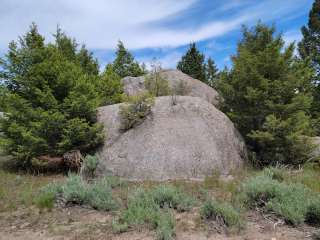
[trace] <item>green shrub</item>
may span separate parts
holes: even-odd
[[[187,211],[191,209],[194,204],[194,200],[189,196],[183,193],[175,187],[171,186],[161,185],[153,189],[151,193],[154,200],[156,204],[160,206],[161,208],[166,207],[176,209],[179,211]]]
[[[119,205],[117,201],[113,198],[111,187],[106,179],[100,179],[89,184],[82,180],[80,176],[76,175],[70,174],[66,181],[63,185],[51,184],[48,185],[41,190],[38,196],[35,200],[35,204],[40,208],[52,208],[55,200],[58,194],[68,203],[79,204],[86,204],[90,206],[95,209],[99,210],[108,211],[117,209]]]
[[[139,95],[135,96],[128,97],[127,102],[124,104],[120,106],[120,112],[121,124],[120,128],[124,131],[134,127],[142,123],[147,115],[150,114],[152,106],[154,105],[154,97],[148,93],[144,93]]]
[[[121,179],[120,177],[112,175],[108,175],[103,178],[108,184],[111,188],[119,187],[121,186],[125,186],[126,184],[126,182],[122,180]]]
[[[156,229],[157,239],[163,240],[172,239],[174,235],[175,221],[173,213],[170,211],[169,206],[173,207],[173,202],[177,200],[171,200],[176,198],[176,190],[171,188],[166,188],[161,186],[152,190],[148,192],[141,188],[137,189],[134,193],[129,196],[128,201],[128,205],[127,209],[122,212],[120,219],[121,224],[136,225],[148,224],[154,229]]]
[[[309,205],[307,209],[306,217],[306,221],[311,224],[316,225],[320,225],[320,198],[318,197],[319,198],[315,198]]]
[[[111,187],[110,186],[106,181],[102,179],[97,181],[90,185],[87,191],[87,203],[92,207],[98,210],[102,210],[107,211],[114,210],[118,208],[118,204],[114,199],[112,195]]]
[[[0,62],[0,72],[1,78],[5,83],[5,90],[1,96],[1,110],[7,113],[6,118],[1,118],[0,131],[4,133],[1,144],[6,153],[11,156],[23,167],[30,167],[31,158],[43,155],[59,155],[73,149],[78,149],[85,152],[93,149],[103,142],[103,136],[102,125],[96,123],[96,110],[100,103],[99,86],[95,83],[100,81],[99,70],[97,62],[85,47],[78,49],[75,41],[58,29],[56,34],[54,43],[46,43],[43,36],[39,33],[36,25],[32,24],[28,32],[16,42],[11,42],[6,55]]]
[[[119,223],[119,221],[115,220],[113,220],[112,223],[112,228],[113,232],[118,234],[121,233],[122,233],[127,231],[129,227],[127,223]]]
[[[66,182],[62,187],[62,195],[64,199],[68,202],[74,203],[77,204],[81,204],[85,203],[88,199],[87,197],[88,189],[86,183],[82,180],[80,176],[76,175],[70,174]]]
[[[42,209],[46,208],[48,209],[52,209],[54,205],[55,200],[58,194],[62,191],[61,187],[62,186],[55,183],[51,183],[46,186],[40,189],[39,194],[35,197],[34,202],[38,208]]]
[[[239,212],[236,210],[230,205],[225,203],[221,203],[211,200],[207,200],[202,206],[200,211],[200,215],[205,219],[212,219],[216,220],[219,219],[223,220],[223,222],[227,227],[234,228],[234,227],[240,229],[243,225],[243,220]]]
[[[286,168],[277,166],[278,167],[268,167],[264,168],[263,173],[264,174],[275,180],[280,181],[280,182],[284,180],[288,177],[288,175],[286,171],[287,170]]]
[[[160,96],[166,96],[170,95],[170,90],[168,82],[166,79],[162,78],[159,71],[153,71],[153,72],[145,77],[145,79],[144,84],[146,89],[153,95],[157,97]]]
[[[156,235],[158,240],[172,240],[174,239],[175,231],[175,219],[173,213],[168,209],[166,209],[162,214],[161,212],[157,225]]]
[[[302,184],[280,182],[275,180],[268,176],[264,174],[254,177],[250,178],[243,183],[241,191],[242,191],[241,196],[242,200],[247,206],[252,207],[258,207],[262,208],[266,211],[271,211],[283,218],[287,223],[294,225],[300,224],[306,219],[307,209],[312,198],[312,192]]]
[[[133,193],[133,194],[129,195],[128,201],[128,205],[127,209],[123,212],[121,216],[121,220],[122,220],[130,225],[140,225],[145,223],[149,223],[154,227],[156,227],[156,222],[157,224],[158,218],[159,206],[154,202],[152,197],[150,193],[140,188]]]
[[[93,156],[88,154],[85,158],[83,162],[83,164],[81,170],[81,175],[83,176],[87,176],[91,178],[95,177],[94,176],[94,173],[96,169],[99,162],[99,160],[97,156],[95,155]]]

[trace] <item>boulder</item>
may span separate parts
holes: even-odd
[[[178,70],[164,70],[160,72],[160,76],[168,81],[169,87],[172,89],[178,88],[179,86],[183,85],[185,89],[182,94],[177,94],[180,95],[189,96],[200,97],[218,107],[219,99],[219,95],[216,90],[215,90],[204,83],[187,75],[182,72]],[[126,77],[122,79],[124,91],[128,96],[136,95],[141,92],[145,90],[144,81],[146,76],[142,76],[138,77]]]
[[[143,123],[124,132],[120,131],[119,104],[102,107],[98,109],[98,121],[103,124],[106,132],[106,139],[104,145],[98,152],[100,160],[97,172],[102,175],[111,173],[129,180],[147,180],[194,179],[200,180],[217,171],[224,175],[228,175],[232,170],[241,168],[246,158],[246,150],[244,141],[227,116],[208,102],[198,97],[178,96],[174,105],[171,96],[157,97],[152,110]]]
[[[314,137],[312,137],[311,140],[312,144],[314,144],[314,148],[315,147],[312,153],[311,154],[311,158],[315,160],[318,160],[320,164],[319,158],[320,160],[320,137],[318,136]]]

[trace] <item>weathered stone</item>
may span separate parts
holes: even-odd
[[[174,89],[179,87],[182,83],[185,88],[185,94],[177,94],[179,95],[199,97],[211,103],[216,106],[218,105],[219,101],[219,94],[215,90],[204,83],[185,74],[178,70],[164,70],[160,72],[160,76],[168,81],[170,88]],[[138,77],[126,77],[122,79],[122,82],[124,87],[124,91],[128,96],[136,95],[141,92],[145,90],[144,81],[146,76],[142,76]]]
[[[119,104],[98,108],[98,121],[104,125],[107,137],[104,145],[98,153],[100,160],[97,172],[101,174],[114,174],[130,180],[157,180],[180,179],[202,179],[215,171],[219,171],[227,176],[232,170],[241,168],[246,158],[246,149],[243,140],[228,117],[208,102],[198,97],[178,96],[176,105],[171,104],[173,99],[169,96],[157,98],[151,112],[142,124],[125,132],[119,130],[120,125]]]

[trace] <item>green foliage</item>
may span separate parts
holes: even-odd
[[[46,186],[40,189],[39,194],[35,197],[34,202],[38,208],[42,209],[47,208],[47,209],[51,209],[54,207],[54,203],[58,194],[62,192],[61,185],[60,185],[56,183],[51,183]]]
[[[122,78],[127,76],[131,76],[134,77],[143,75],[144,73],[143,69],[141,69],[139,65],[134,59],[134,58],[130,52],[126,49],[121,41],[119,41],[118,44],[116,54],[116,58],[113,63],[113,68],[116,74],[117,74]]]
[[[206,76],[206,69],[204,61],[205,56],[201,53],[199,51],[197,48],[195,43],[191,43],[187,52],[182,57],[180,61],[179,61],[177,65],[177,69],[194,78],[204,82],[207,83]]]
[[[295,165],[303,163],[308,159],[313,148],[307,137],[313,133],[309,111],[312,103],[312,86],[310,81],[313,72],[308,63],[294,57],[294,44],[290,44],[286,49],[281,35],[275,36],[275,28],[258,23],[252,30],[243,28],[243,39],[239,42],[237,53],[233,58],[233,67],[230,72],[226,71],[221,73],[217,86],[224,99],[222,108],[235,123],[237,127],[246,139],[250,149],[256,153],[257,160],[261,165],[274,164],[291,164]]]
[[[78,118],[74,118],[69,121],[63,130],[61,138],[61,142],[59,144],[60,149],[65,152],[70,149],[74,146],[85,151],[93,148],[98,145],[102,142],[104,138],[102,125],[98,124],[94,124],[90,126],[90,124],[83,119]]]
[[[310,223],[308,224],[318,225],[319,227],[320,223],[320,198],[318,195],[318,198],[314,198],[309,205],[307,209],[306,218],[306,222]]]
[[[215,88],[216,88],[216,83],[218,76],[218,69],[213,59],[209,57],[205,66],[206,72],[206,82],[210,87]]]
[[[236,210],[230,205],[226,203],[221,203],[211,200],[207,200],[202,206],[200,210],[200,214],[202,218],[207,219],[222,220],[225,225],[230,228],[236,228],[240,230],[244,223],[242,218],[239,212]]]
[[[118,221],[114,219],[112,222],[112,229],[114,233],[122,233],[127,231],[129,227],[127,223],[122,223],[124,224],[119,223]]]
[[[157,240],[172,240],[174,239],[175,231],[175,219],[173,213],[168,209],[165,210],[165,211],[161,213],[157,224],[158,226],[156,232],[156,234]]]
[[[83,161],[81,168],[80,175],[84,178],[94,178],[94,174],[99,162],[99,160],[97,156],[95,155],[90,155],[88,154]]]
[[[1,130],[4,134],[2,144],[7,153],[13,156],[26,166],[30,164],[31,159],[40,155],[59,155],[71,149],[78,149],[82,151],[88,151],[102,143],[102,126],[96,124],[96,108],[100,105],[100,100],[96,86],[97,79],[99,80],[97,63],[83,46],[78,52],[76,42],[68,37],[58,28],[55,36],[55,42],[46,44],[43,37],[38,33],[37,26],[33,24],[27,34],[21,38],[18,43],[14,42],[10,43],[8,52],[0,62],[1,67],[0,77],[4,82],[5,90],[1,97],[1,106],[8,117],[1,119]]]
[[[100,80],[98,84],[98,89],[101,99],[101,104],[103,105],[107,105],[119,103],[122,101],[123,95],[123,87],[121,81],[121,77],[115,72],[113,67],[112,64],[108,64],[105,69],[105,70],[102,74]]]
[[[189,196],[185,194],[180,190],[175,187],[171,186],[164,185],[160,185],[152,190],[151,193],[153,199],[157,205],[158,205],[162,208],[167,207],[175,209],[182,212],[183,211],[188,211],[192,208],[194,204],[194,200]]]
[[[299,183],[292,183],[280,182],[270,177],[269,173],[264,172],[263,174],[250,178],[243,183],[241,191],[242,199],[246,206],[257,207],[261,207],[266,211],[270,211],[282,217],[286,222],[294,225],[298,225],[306,220],[308,209],[313,199],[313,195],[310,189]]]
[[[119,187],[124,186],[126,186],[127,182],[116,176],[112,175],[108,175],[103,178],[108,184],[111,188]]]
[[[157,239],[172,239],[174,235],[175,221],[173,213],[170,209],[176,209],[179,211],[186,211],[190,210],[194,203],[193,199],[176,188],[169,186],[161,185],[146,191],[140,187],[129,196],[128,199],[127,209],[123,211],[119,220],[121,224],[135,225],[148,224],[153,228],[156,229],[157,235]]]
[[[122,212],[120,220],[130,225],[141,225],[145,223],[148,223],[152,225],[150,226],[156,227],[159,216],[160,207],[154,202],[151,196],[150,192],[146,192],[146,191],[140,188],[139,188],[128,197],[128,205],[127,209],[123,212]]]
[[[312,106],[312,113],[314,120],[314,126],[316,130],[317,136],[320,132],[320,111],[319,107],[320,101],[320,87],[319,83],[320,77],[320,56],[319,52],[320,42],[320,19],[319,15],[320,7],[320,0],[315,0],[313,4],[309,14],[309,18],[307,26],[303,26],[301,30],[303,37],[301,41],[298,45],[299,55],[300,53],[301,58],[305,60],[310,61],[312,66],[315,71],[315,75],[312,77],[313,85],[313,94],[314,100]]]
[[[118,207],[118,203],[113,199],[111,188],[107,181],[103,180],[100,180],[95,182],[91,185],[90,186],[87,191],[87,201],[90,206],[98,210],[108,211],[117,209]]]
[[[120,106],[121,127],[120,128],[125,131],[138,125],[142,123],[146,117],[147,115],[151,113],[151,109],[154,104],[154,97],[148,93],[142,93],[142,94],[135,96],[128,97],[127,102]]]
[[[160,74],[161,68],[159,64],[157,67],[156,63],[152,65],[153,69],[150,74],[146,75],[145,79],[144,84],[146,88],[152,95],[157,97],[160,96],[166,96],[170,95],[170,90],[169,85],[167,80],[163,78]]]
[[[90,184],[86,183],[79,175],[69,174],[69,175],[65,183],[60,185],[56,184],[50,184],[40,190],[38,195],[35,199],[35,204],[40,208],[47,208],[52,209],[54,202],[58,196],[62,198],[66,203],[78,204],[81,205],[86,204],[97,210],[109,211],[117,209],[119,206],[118,202],[115,199],[112,194],[112,189],[109,183],[106,179],[99,179],[95,181]]]
[[[281,167],[277,166],[279,167],[267,167],[263,169],[263,174],[271,178],[272,179],[276,180],[280,182],[281,182],[288,178],[288,175],[286,171],[285,167]]]
[[[87,186],[80,176],[76,175],[70,174],[66,182],[62,187],[62,195],[64,199],[68,202],[76,204],[83,204],[88,201],[88,193]]]

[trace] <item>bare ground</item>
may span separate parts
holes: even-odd
[[[0,213],[0,240],[88,240],[98,240],[102,239],[119,240],[151,240],[155,239],[155,233],[145,226],[138,229],[132,229],[125,233],[119,234],[114,234],[111,229],[113,214],[78,207],[58,208],[54,209],[50,212],[41,212],[36,208],[31,207],[26,209],[19,209],[10,213],[6,212]],[[295,228],[265,217],[259,213],[255,212],[247,212],[247,218],[248,222],[246,228],[239,233],[237,232],[230,233],[225,229],[221,228],[215,221],[204,223],[200,220],[197,209],[188,213],[176,213],[176,239],[179,240],[244,240],[293,240],[312,239],[311,235],[316,231],[316,229],[305,225]]]

